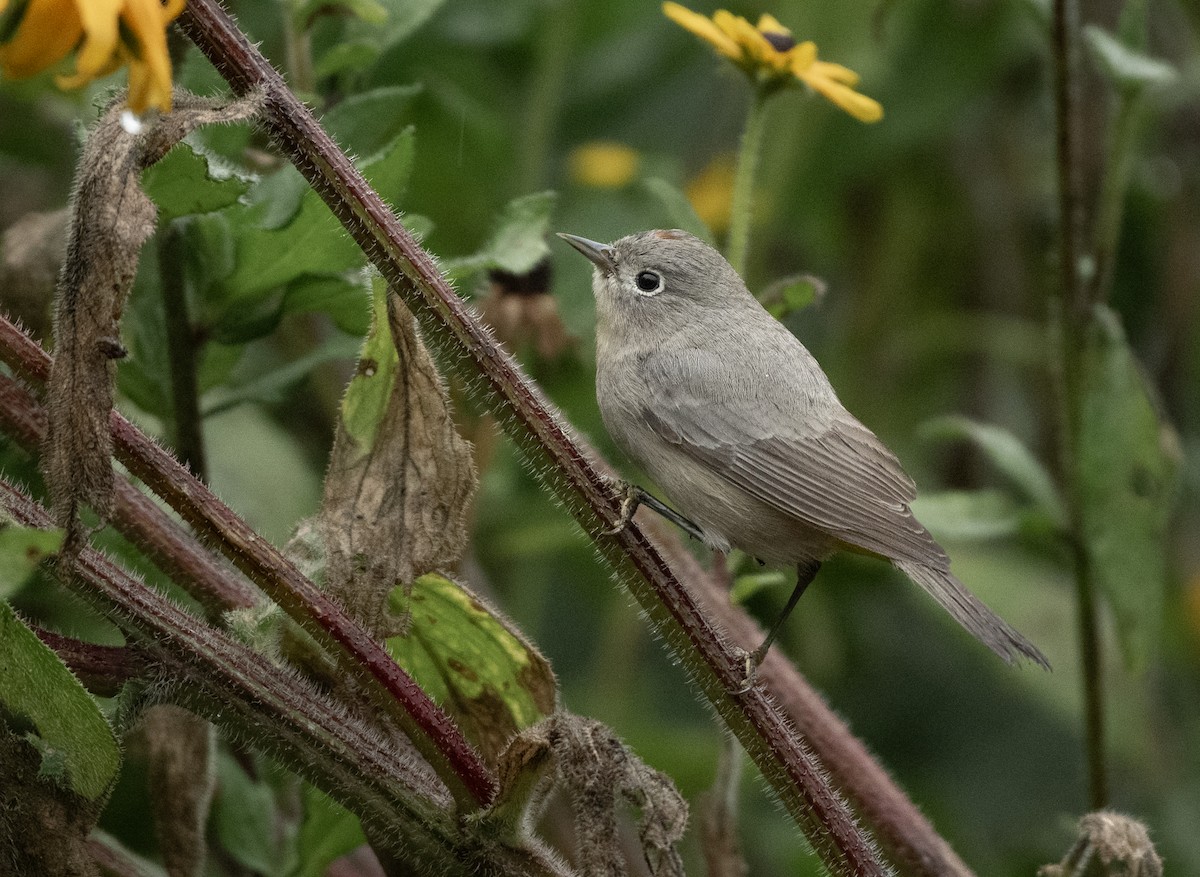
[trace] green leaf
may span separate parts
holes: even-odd
[[[408,598],[400,588],[391,592],[395,612],[411,611],[411,629],[407,636],[387,639],[387,649],[433,699],[454,717],[488,762],[493,764],[513,734],[551,714],[556,707],[556,682],[548,662],[511,627],[473,595],[442,575],[428,574],[417,579]]]
[[[278,227],[263,227],[251,211],[244,212],[235,222],[236,267],[225,283],[227,298],[232,306],[241,307],[242,301],[306,275],[334,275],[361,268],[366,260],[360,249],[344,231],[316,192],[308,188],[301,197],[298,210],[286,224]],[[384,196],[395,201],[402,196],[411,172],[415,149],[415,132],[410,126],[393,140],[385,150],[363,164],[362,169],[369,182]]]
[[[1076,465],[1084,538],[1096,582],[1108,600],[1116,616],[1118,635],[1127,664],[1140,667],[1160,639],[1166,580],[1166,537],[1182,456],[1177,435],[1151,401],[1146,381],[1127,343],[1117,315],[1111,309],[1100,307],[1093,322],[1085,355]]]
[[[318,80],[366,69],[379,57],[379,47],[368,42],[359,40],[349,42],[339,41],[322,54],[314,66],[314,76]]]
[[[977,490],[973,491],[948,491],[922,493],[911,505],[914,515],[939,539],[982,541],[1014,537],[1021,532],[1022,522],[1020,511],[1010,494],[997,490]]]
[[[791,574],[776,570],[766,570],[737,576],[730,591],[730,600],[735,603],[742,604],[761,591],[794,585],[794,578]]]
[[[460,277],[482,270],[497,269],[518,275],[527,273],[549,256],[549,247],[546,241],[552,213],[557,202],[557,193],[546,191],[516,198],[507,205],[497,221],[494,232],[486,245],[477,254],[447,262],[444,269],[453,276]]]
[[[324,877],[328,866],[331,862],[364,844],[366,840],[357,817],[339,805],[315,787],[305,784],[303,795],[304,816],[296,840],[297,867],[292,873],[292,877]]]
[[[446,0],[382,0],[381,5],[386,12],[386,18],[381,25],[360,21],[348,22],[346,39],[363,41],[368,40],[382,47],[389,47],[407,38],[443,5]]]
[[[347,277],[332,277],[312,276],[300,278],[288,285],[284,298],[283,309],[286,314],[298,314],[316,312],[328,314],[340,330],[349,335],[361,337],[367,333],[370,323],[370,296],[361,273]]]
[[[376,0],[304,0],[295,6],[292,12],[294,23],[302,30],[307,29],[311,24],[313,18],[320,14],[340,13],[354,17],[365,23],[377,26],[387,21],[388,11],[384,5]]]
[[[1148,56],[1126,45],[1103,29],[1095,25],[1087,25],[1084,29],[1084,37],[1091,53],[1102,71],[1116,84],[1124,88],[1137,88],[1170,84],[1178,79],[1178,72],[1171,64]]]
[[[149,167],[143,174],[142,184],[145,191],[158,207],[160,220],[164,221],[192,214],[203,214],[224,208],[238,201],[250,188],[254,179],[251,175],[241,173],[216,156],[184,140],[170,150],[165,157]]]
[[[386,284],[378,278],[373,282],[374,292],[372,301],[373,315],[370,329],[358,355],[358,367],[347,388],[342,403],[341,415],[344,428],[361,455],[368,455],[375,444],[378,429],[385,416],[396,378],[398,359],[389,328],[386,299]]]
[[[655,177],[644,180],[643,184],[647,191],[660,202],[673,226],[689,232],[714,247],[715,239],[710,229],[698,215],[684,193],[666,179]]]
[[[248,869],[266,874],[278,873],[282,853],[274,791],[269,784],[251,779],[237,762],[229,755],[223,753],[218,759],[218,788],[213,802],[212,821],[216,836],[224,850],[241,865]]]
[[[351,336],[340,336],[329,339],[314,350],[280,367],[267,372],[248,382],[235,387],[223,388],[221,392],[211,394],[214,398],[205,400],[204,417],[210,417],[245,403],[252,402],[274,403],[282,401],[290,389],[311,374],[314,368],[325,362],[337,359],[353,360],[358,350],[360,340]]]
[[[824,296],[826,288],[824,282],[815,276],[807,274],[799,274],[782,278],[771,283],[759,296],[759,300],[776,319],[782,319],[815,303]]]
[[[116,776],[121,760],[119,747],[111,729],[96,703],[61,660],[17,616],[6,602],[0,602],[0,704],[5,711],[32,726],[31,740],[43,755],[42,771],[65,785],[82,797],[94,801],[107,794]]]
[[[0,599],[16,592],[25,582],[42,560],[60,549],[64,536],[63,529],[43,530],[12,525],[0,525]]]
[[[1030,500],[1062,529],[1067,527],[1067,516],[1064,503],[1048,471],[1013,433],[1000,427],[975,421],[961,416],[947,416],[933,419],[923,426],[922,434],[929,438],[945,440],[965,440],[976,446],[1000,472],[1010,480]]]
[[[422,91],[422,85],[414,85],[382,87],[349,96],[332,108],[324,115],[322,122],[330,134],[345,148],[357,153],[371,155],[380,151],[402,134],[405,128],[405,120],[414,97]]]

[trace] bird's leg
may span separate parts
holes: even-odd
[[[755,671],[764,659],[772,643],[808,586],[815,578],[821,566],[821,561],[810,560],[798,564],[796,585],[784,608],[772,625],[760,646],[748,654],[745,659],[746,677],[745,683],[738,693],[744,693],[754,686]]]
[[[638,507],[644,505],[684,530],[692,538],[703,541],[703,534],[698,526],[638,486],[624,482],[622,486],[623,493],[618,522],[613,528],[605,531],[605,535],[616,535],[627,527]]]

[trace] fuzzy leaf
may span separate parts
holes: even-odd
[[[408,636],[390,638],[386,644],[390,653],[444,709],[451,713],[488,762],[494,764],[511,736],[555,712],[556,684],[550,665],[508,622],[491,611],[480,599],[441,575],[429,574],[416,580],[408,597],[400,589],[391,592],[397,610],[412,613]]]
[[[382,638],[403,631],[403,619],[390,613],[388,596],[396,586],[407,586],[426,572],[453,569],[462,555],[467,540],[466,513],[476,486],[471,447],[457,432],[440,376],[417,333],[413,317],[382,279],[375,279],[374,325],[363,346],[357,370],[346,392],[326,478],[319,527],[326,551],[325,587],[360,621]]]
[[[413,99],[423,91],[420,84],[398,86],[386,86],[349,96],[327,112],[322,121],[327,130],[343,147],[364,155],[372,155],[381,151],[404,133],[406,116]],[[386,198],[394,200],[398,197],[396,193],[380,189],[380,193]]]
[[[477,271],[497,269],[516,275],[526,274],[550,255],[546,239],[557,198],[556,192],[547,191],[519,197],[510,202],[497,220],[493,234],[487,244],[477,254],[447,262],[446,271],[454,276],[461,277]]]
[[[277,812],[274,793],[267,783],[252,779],[232,757],[224,755],[217,760],[217,792],[213,807],[213,826],[221,846],[238,863],[248,869],[265,874],[278,874],[281,854]]]
[[[1144,376],[1127,343],[1117,315],[1110,309],[1101,307],[1093,321],[1086,357],[1076,465],[1080,488],[1084,536],[1095,578],[1115,613],[1119,638],[1127,664],[1140,667],[1160,639],[1166,580],[1166,535],[1182,457],[1177,435],[1152,403]]]
[[[43,772],[88,801],[97,801],[107,794],[119,768],[121,757],[119,747],[111,729],[96,703],[62,661],[16,615],[6,602],[0,601],[0,703],[5,711],[33,727],[29,737],[43,755]]]
[[[324,877],[328,864],[366,843],[358,818],[311,785],[305,784],[303,795],[304,816],[296,840],[296,855],[299,865],[291,877]]]
[[[9,596],[21,587],[42,560],[60,549],[64,536],[64,530],[43,530],[12,525],[1,525],[0,530],[0,599]]]
[[[207,213],[226,207],[238,201],[250,188],[254,178],[238,172],[204,150],[186,141],[179,144],[162,159],[143,173],[142,180],[143,188],[158,208],[161,221],[187,215]]]
[[[237,245],[236,266],[225,283],[228,309],[234,313],[244,306],[244,301],[305,275],[335,275],[361,268],[366,260],[360,248],[349,238],[316,192],[306,188],[300,199],[298,208],[286,223],[277,227],[264,227],[260,222],[261,214],[249,209],[233,219]],[[362,169],[371,185],[394,202],[401,198],[410,175],[415,151],[415,134],[411,127],[406,129],[375,157],[363,163]]]

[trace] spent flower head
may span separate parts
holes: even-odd
[[[859,81],[858,75],[842,65],[818,60],[816,44],[811,41],[797,42],[790,31],[769,14],[763,14],[756,25],[725,10],[718,10],[711,18],[692,11],[675,2],[664,2],[662,8],[667,17],[712,46],[718,53],[742,69],[760,88],[772,90],[797,82],[803,83],[854,117],[865,122],[877,122],[883,117],[883,110],[878,102],[854,90]]]
[[[125,66],[129,67],[128,107],[138,114],[152,107],[166,111],[171,108],[172,83],[165,29],[181,12],[187,0],[0,0],[0,74],[10,78],[27,78],[55,65],[75,51],[75,72],[56,78],[60,88],[76,88]]]

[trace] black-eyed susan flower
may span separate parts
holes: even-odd
[[[568,167],[570,179],[577,184],[594,188],[613,189],[627,186],[636,176],[640,162],[640,157],[637,151],[627,145],[612,141],[593,141],[574,147],[568,157]]]
[[[125,66],[129,66],[129,108],[138,114],[152,107],[167,111],[171,106],[172,81],[165,29],[183,9],[185,0],[0,0],[0,73],[9,78],[27,78],[55,65],[75,51],[75,72],[56,78],[61,88],[75,88]]]
[[[854,117],[865,122],[876,122],[883,117],[882,107],[878,102],[854,90],[860,78],[853,71],[841,65],[818,60],[816,44],[811,41],[797,42],[790,31],[771,15],[762,14],[756,27],[746,19],[720,9],[711,18],[694,12],[675,2],[664,2],[662,8],[667,17],[712,46],[718,53],[745,71],[760,88],[769,91],[797,82],[803,83]]]

